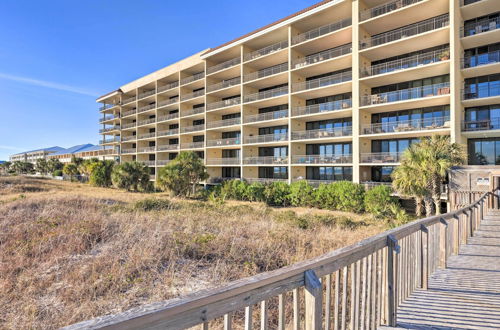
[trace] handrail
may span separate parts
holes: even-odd
[[[244,62],[256,59],[272,53],[278,51],[282,50],[288,47],[288,40],[280,42],[279,42],[262,48],[251,52],[244,55]]]
[[[274,111],[258,114],[245,116],[244,119],[244,123],[252,123],[261,121],[274,120],[280,119],[289,117],[288,116],[288,109],[280,110]]]
[[[312,29],[301,34],[292,37],[292,45],[295,45],[304,42],[308,40],[314,39],[319,37],[333,32],[344,28],[352,24],[352,20],[349,16],[349,18],[345,19]]]
[[[486,32],[492,31],[500,28],[500,17],[495,17],[497,18],[485,19],[469,24],[460,28],[460,37],[467,37],[475,35]]]
[[[319,129],[315,129],[302,131],[298,131],[292,132],[292,140],[301,140],[321,138],[343,137],[352,135],[352,126],[344,126],[342,127],[335,127]]]
[[[366,95],[361,97],[361,106],[367,106],[401,101],[405,101],[422,98],[446,95],[450,94],[450,82],[441,83],[416,87],[377,94],[370,95]]]
[[[237,57],[226,61],[207,68],[207,74],[211,74],[228,68],[238,65],[241,63],[241,57]]]
[[[184,111],[181,113],[181,117],[186,117],[198,114],[204,113],[205,111],[205,107],[200,107],[196,108],[190,109]]]
[[[393,1],[371,8],[367,9],[361,12],[360,13],[360,21],[368,20],[368,19],[383,15],[402,8],[422,1],[424,0],[397,0]]]
[[[500,50],[491,51],[491,52],[465,57],[461,59],[461,68],[463,69],[472,68],[484,65],[487,65],[500,62]]]
[[[352,107],[352,100],[350,97],[349,99],[339,100],[305,106],[296,107],[292,108],[292,116],[297,116],[314,114],[333,111],[349,109]]]
[[[282,86],[284,87],[280,87],[271,89],[264,91],[251,94],[244,96],[244,101],[245,103],[252,102],[269,98],[277,97],[288,94],[288,86]]]
[[[371,327],[375,328],[381,325],[395,327],[399,305],[418,288],[427,289],[429,276],[440,268],[445,268],[447,260],[452,254],[457,254],[459,249],[477,229],[488,208],[498,196],[495,191],[484,193],[477,201],[455,211],[414,221],[363,240],[353,245],[332,251],[315,258],[296,263],[279,269],[232,282],[223,286],[194,293],[181,298],[159,302],[114,315],[106,316],[72,325],[65,329],[112,328],[171,329],[186,328],[201,325],[208,329],[208,322],[223,316],[229,325],[243,317],[231,319],[231,315],[245,309],[244,323],[252,324],[252,306],[277,297],[282,311],[277,317],[284,329],[286,301],[283,296],[291,291],[296,302],[299,297],[299,289],[305,289],[304,309],[298,302],[293,304],[293,323],[305,322],[305,329],[322,329],[323,319],[328,324],[331,311],[323,318],[323,286],[327,288],[326,303],[332,304],[331,293],[336,289],[343,288],[342,296],[336,295],[334,310],[350,316],[339,320],[343,325],[365,319],[372,320]],[[368,309],[362,304],[367,293],[378,299],[368,299],[373,305]],[[263,314],[267,316],[267,304],[261,304]],[[299,319],[302,309],[305,315],[303,320]]]
[[[165,85],[162,86],[158,86],[158,93],[159,93],[175,88],[179,86],[179,81],[174,81],[176,82],[169,83]]]
[[[241,102],[241,97],[235,97],[237,98],[232,98],[220,101],[209,103],[206,108],[207,108],[207,111],[217,110],[218,109],[236,105],[239,105]]]
[[[465,131],[474,131],[491,130],[495,130],[500,129],[500,118],[496,117],[485,120],[465,121],[462,122],[462,130]]]
[[[235,118],[233,118],[215,121],[209,121],[207,124],[207,129],[214,128],[224,127],[229,126],[237,125],[241,124],[241,118],[239,117]]]
[[[382,123],[378,123],[363,125],[361,130],[361,134],[379,134],[384,133],[403,132],[425,130],[445,128],[450,128],[450,116],[443,116],[441,117],[425,118],[406,120],[401,120]]]
[[[210,85],[207,87],[207,91],[208,93],[223,89],[237,85],[241,83],[241,77],[237,77],[223,81],[222,82]]]
[[[184,85],[201,79],[205,77],[205,72],[201,72],[187,77],[180,80],[180,85]]]
[[[352,71],[346,71],[334,74],[333,74],[319,78],[313,79],[306,81],[294,83],[292,86],[292,92],[296,92],[319,88],[342,83],[352,80]]]
[[[269,67],[247,74],[243,77],[244,82],[247,82],[259,79],[288,71],[288,62],[287,62],[280,64]]]
[[[309,55],[293,60],[292,65],[292,69],[297,69],[306,66],[322,62],[351,53],[352,51],[352,44],[351,43],[344,45],[340,46],[330,49],[311,55]]]

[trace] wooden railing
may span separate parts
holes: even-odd
[[[220,287],[195,293],[182,298],[165,301],[139,307],[126,312],[82,322],[68,327],[68,329],[100,328],[115,329],[181,329],[199,326],[203,329],[216,328],[304,329],[374,329],[381,325],[396,326],[398,308],[403,301],[418,288],[427,289],[429,276],[437,269],[446,267],[447,257],[458,253],[459,248],[474,233],[488,208],[497,204],[497,195],[487,191],[476,201],[456,211],[415,221],[364,240],[354,245],[330,252],[321,256],[286,267],[239,280]]]

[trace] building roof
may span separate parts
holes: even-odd
[[[93,151],[101,149],[99,148],[101,147],[91,144],[80,144],[82,145],[78,145],[65,149],[61,150],[51,155],[62,155],[73,154],[88,151]]]
[[[26,151],[14,154],[12,156],[25,154],[37,152],[44,151],[48,151],[59,152],[64,150],[66,149],[58,146],[53,146],[53,147],[37,149],[28,151]]]

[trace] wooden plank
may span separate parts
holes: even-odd
[[[230,313],[224,315],[224,330],[232,330],[232,314]]]
[[[441,221],[439,227],[439,264],[440,268],[446,268],[447,253],[446,249],[447,235],[447,227],[448,225],[445,219],[441,219]]]
[[[421,241],[421,277],[420,281],[422,289],[427,290],[428,288],[429,268],[428,270],[429,256],[429,232],[427,227],[423,226],[421,228],[421,237],[420,235]]]
[[[339,307],[340,301],[339,303],[340,294],[339,289],[340,291],[340,270],[339,270],[335,272],[335,284],[334,311],[334,329],[337,330],[339,329]]]
[[[293,329],[295,330],[299,330],[300,328],[300,315],[299,296],[299,291],[298,289],[294,289],[293,292]]]
[[[260,316],[261,314],[260,322],[260,326],[261,330],[267,330],[268,328],[268,319],[267,302],[268,301],[264,300],[261,302],[260,309]]]
[[[248,306],[246,307],[245,308],[245,317],[244,326],[245,330],[252,330],[253,324],[253,317],[252,319],[253,310],[252,306]]]
[[[359,328],[360,310],[359,311],[360,299],[361,275],[361,260],[356,261],[356,276],[355,295],[354,302],[355,302],[353,314],[354,314],[354,328],[357,329]]]
[[[332,301],[331,303],[332,293],[332,283],[331,274],[327,274],[324,281],[325,283],[326,288],[325,297],[325,329],[328,330],[330,329],[331,321],[331,307]]]
[[[356,273],[357,263],[352,263],[350,269],[351,288],[350,293],[350,305],[349,318],[350,328],[351,330],[355,330],[355,302],[356,296],[355,292],[356,288]]]
[[[280,294],[278,297],[278,329],[280,330],[284,330],[285,328],[286,321],[285,318],[285,298],[284,294]]]
[[[365,257],[362,261],[361,283],[361,303],[360,318],[360,322],[358,328],[360,329],[364,329],[365,323],[366,308],[367,282],[367,258]]]
[[[388,286],[387,284],[388,318],[387,322],[389,326],[394,327],[396,326],[397,318],[397,305],[396,301],[398,294],[398,289],[396,286],[397,280],[397,274],[396,270],[398,269],[397,247],[397,243],[396,239],[392,237],[388,237],[388,242],[387,267],[387,278]]]
[[[201,327],[202,329],[203,330],[209,330],[209,326],[208,322],[204,322]]]
[[[341,329],[344,330],[346,329],[347,321],[346,315],[347,311],[347,292],[348,272],[348,268],[344,266],[343,270],[342,279],[342,316]]]
[[[319,279],[316,274],[313,270],[309,270],[304,273],[305,281],[305,330],[320,330],[322,326],[322,297],[323,299],[322,285]]]

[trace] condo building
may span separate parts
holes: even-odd
[[[435,134],[449,135],[452,141],[466,145],[470,165],[500,164],[500,0],[332,0],[321,2],[274,23],[219,46],[201,52],[127,84],[97,100],[101,105],[101,146],[122,162],[136,160],[149,166],[153,175],[183,150],[193,151],[203,158],[210,175],[209,184],[237,177],[252,182],[308,180],[312,184],[348,179],[369,186],[389,183],[392,170],[398,165],[402,152],[423,137]]]

